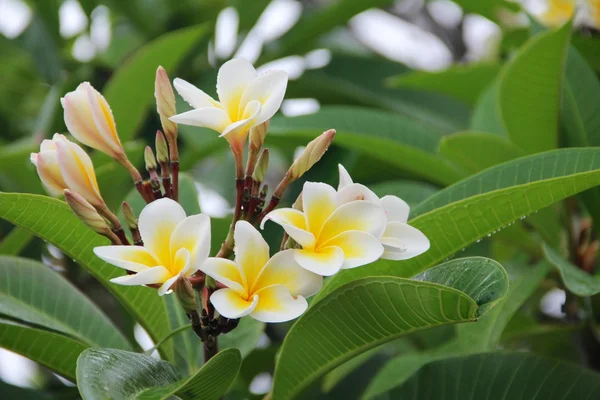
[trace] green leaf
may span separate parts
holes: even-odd
[[[450,96],[469,104],[475,104],[480,95],[484,90],[493,80],[500,70],[500,66],[495,64],[476,64],[467,66],[461,65],[453,66],[445,70],[438,72],[416,71],[389,78],[387,80],[388,85],[392,87],[403,88],[409,88],[434,92]]]
[[[390,393],[390,398],[407,399],[420,399],[424,398],[440,400],[470,398],[475,399],[500,400],[518,398],[526,399],[569,400],[592,399],[600,396],[599,374],[575,365],[568,364],[552,359],[521,352],[500,352],[462,357],[435,362],[423,368],[400,388]]]
[[[29,230],[37,236],[53,244],[83,267],[112,293],[146,330],[154,340],[158,340],[170,333],[165,305],[154,289],[142,287],[126,287],[109,283],[110,279],[121,275],[122,271],[104,262],[93,254],[93,247],[108,244],[108,240],[98,235],[82,223],[72,212],[66,203],[45,196],[13,193],[0,193],[0,217],[14,224]],[[172,349],[165,345],[163,349],[167,355],[172,356]]]
[[[164,300],[166,305],[169,319],[170,328],[172,332],[185,326],[190,328],[174,334],[170,340],[172,344],[175,354],[174,363],[183,374],[188,375],[196,371],[202,363],[202,344],[199,338],[195,334],[191,328],[190,322],[179,302],[176,296],[165,296]]]
[[[396,262],[381,260],[370,265],[355,269],[342,271],[329,281],[316,297],[321,298],[334,289],[350,281],[366,276],[390,275],[408,277],[425,270],[478,240],[503,228],[515,221],[570,196],[600,184],[600,148],[583,149],[563,149],[525,157],[501,164],[469,177],[437,193],[410,211],[413,218],[409,223],[422,231],[430,239],[431,247],[425,254],[409,260]]]
[[[7,349],[35,361],[70,380],[75,381],[75,373],[77,358],[88,346],[80,342],[63,335],[27,326],[10,321],[0,319],[0,347]]]
[[[445,136],[441,139],[439,147],[439,153],[447,159],[463,169],[474,173],[521,156],[526,155],[523,151],[505,138],[487,133],[475,132],[462,132]]]
[[[133,55],[124,65],[119,68],[107,83],[103,91],[106,98],[113,112],[121,140],[126,141],[134,137],[151,106],[154,102],[154,83],[157,66],[161,65],[172,74],[181,62],[208,32],[207,25],[199,25],[168,33],[148,43]]]
[[[409,206],[413,207],[420,203],[438,191],[438,188],[430,184],[414,181],[391,181],[387,182],[383,182],[370,185],[369,188],[380,197],[387,195],[394,195],[400,197],[409,204]]]
[[[334,128],[338,131],[333,144],[347,148],[361,151],[376,158],[389,163],[403,170],[412,172],[437,183],[448,184],[460,179],[461,173],[447,162],[439,158],[435,153],[439,138],[427,131],[424,127],[408,118],[390,113],[353,107],[327,107],[315,114],[291,118],[275,118],[271,121],[269,129],[269,140],[273,141],[277,135],[288,140],[292,138],[301,138],[305,142],[312,139],[322,133],[325,129]]]
[[[595,36],[574,35],[572,41],[573,44],[590,65],[596,72],[600,72],[600,54],[598,51],[598,47],[600,44],[600,40]]]
[[[470,125],[469,124],[470,130],[486,132],[502,136],[506,136],[506,129],[504,125],[500,111],[498,96],[498,82],[496,81],[488,86],[483,92],[479,98],[472,113]]]
[[[0,242],[0,255],[19,255],[24,248],[29,244],[34,237],[30,232],[20,227],[15,227],[5,236],[4,236]]]
[[[219,336],[219,348],[222,349],[234,348],[239,350],[243,359],[254,350],[265,328],[265,324],[250,317],[241,319],[238,326],[232,331],[226,334]]]
[[[505,275],[498,273],[499,264],[481,257],[440,265],[440,270],[448,268],[456,273],[455,279],[441,272],[432,274],[433,282],[417,281],[391,277],[370,277],[350,283],[338,289],[312,307],[293,326],[286,337],[276,366],[273,399],[289,399],[295,397],[315,379],[354,356],[405,334],[425,328],[461,322],[475,321],[478,309],[486,306],[486,301],[494,302],[504,294],[502,287],[506,288]],[[491,289],[489,293],[477,287],[469,288],[468,280],[457,267],[458,262],[473,263],[488,271]],[[468,289],[478,298],[474,299],[452,287],[442,286],[436,279]]]
[[[39,144],[32,140],[28,139],[11,143],[3,146],[0,150],[0,184],[3,190],[10,191],[19,191],[33,193],[43,193],[44,191],[34,166],[30,163],[30,153],[35,152],[39,150]]]
[[[184,400],[197,400],[195,399],[217,400],[221,398],[227,391],[238,375],[242,360],[239,351],[234,349],[221,350],[216,356],[209,360],[197,373],[186,379],[161,388],[155,388],[149,389],[139,394],[136,398],[151,400],[159,399],[164,400],[171,399],[173,395]]]
[[[558,121],[563,71],[572,24],[568,23],[559,29],[541,33],[530,40],[505,67],[499,79],[499,101],[502,118],[512,141],[528,153],[533,153],[556,148],[558,141]]]
[[[175,368],[170,364],[146,355],[118,350],[108,349],[89,349],[82,353],[77,362],[77,381],[81,396],[86,400],[95,399],[169,399],[173,396],[186,400],[199,399],[218,399],[225,393],[237,375],[242,361],[238,351],[233,349],[221,351],[193,375],[181,381]]]
[[[0,313],[13,318],[61,332],[76,338],[81,342],[91,346],[131,349],[130,345],[125,338],[95,304],[94,304],[65,279],[47,266],[29,259],[5,256],[0,256]]]
[[[582,270],[565,259],[548,245],[544,245],[543,248],[545,257],[553,266],[557,268],[567,289],[577,295],[585,297],[594,295],[600,292],[600,277],[592,275]]]

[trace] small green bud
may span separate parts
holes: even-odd
[[[164,164],[169,162],[169,153],[167,141],[165,136],[159,129],[156,134],[155,146],[157,158],[159,163]]]
[[[269,121],[265,121],[265,122],[252,128],[249,135],[250,136],[249,145],[250,149],[256,151],[256,152],[263,146],[264,142],[268,129],[269,125]]]
[[[150,172],[156,170],[157,168],[156,160],[153,152],[150,146],[146,146],[144,154],[145,163],[146,167],[146,170]]]
[[[302,192],[301,192],[295,201],[292,206],[292,208],[301,211],[303,211],[303,205]]]
[[[287,173],[290,181],[296,180],[306,172],[317,162],[318,162],[327,150],[334,138],[336,132],[334,129],[330,129],[308,143],[304,151],[293,163]]]
[[[131,207],[127,202],[123,202],[122,205],[122,213],[129,229],[137,229],[138,227],[138,221]]]
[[[64,195],[67,202],[76,216],[89,227],[96,232],[102,235],[109,235],[111,231],[106,221],[97,211],[94,207],[79,194],[68,189],[64,189]]]
[[[255,181],[259,182],[263,182],[268,168],[269,160],[269,153],[268,149],[264,149],[261,153],[259,157],[252,177]]]
[[[186,277],[178,279],[173,286],[173,288],[183,309],[187,312],[196,310],[197,306],[196,299],[196,295],[194,290],[189,280]]]

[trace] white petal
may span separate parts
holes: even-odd
[[[191,258],[190,263],[190,269],[189,273],[193,273],[198,270],[203,261],[209,256],[211,241],[211,227],[210,218],[204,214],[200,214],[187,217],[177,224],[170,238],[170,254],[175,254],[180,249],[184,248],[188,250]]]
[[[50,194],[55,196],[59,196],[63,194],[63,190],[68,187],[61,174],[58,162],[57,153],[56,151],[46,151],[36,154],[32,152],[32,156],[34,156],[36,169],[42,182]]]
[[[315,244],[315,239],[314,235],[306,230],[305,216],[303,212],[290,208],[281,208],[273,211],[266,215],[261,224],[261,229],[264,229],[264,225],[266,221],[271,220],[283,227],[290,237],[291,237],[304,248],[312,248]]]
[[[408,219],[410,208],[408,204],[403,200],[396,196],[391,195],[387,195],[381,198],[381,204],[386,212],[388,222],[401,222],[406,223]]]
[[[337,192],[337,204],[342,205],[351,202],[351,201],[362,200],[368,201],[373,203],[380,204],[380,199],[375,193],[365,186],[361,184],[356,183],[352,183],[345,186]]]
[[[167,198],[163,198],[154,201],[146,206],[139,215],[139,230],[145,247],[152,252],[163,265],[171,265],[173,255],[170,254],[170,242],[171,236],[178,224],[186,218],[185,210],[175,201]]]
[[[159,261],[145,248],[141,246],[105,246],[95,247],[93,251],[100,258],[106,262],[117,267],[136,272],[140,272],[160,265]]]
[[[294,258],[294,250],[289,249],[275,254],[267,263],[255,284],[251,289],[251,292],[255,292],[263,288],[275,285],[285,285],[293,296],[301,295],[306,298],[311,296],[318,292],[322,286],[322,276],[313,273],[301,267]]]
[[[57,157],[61,175],[68,188],[78,193],[85,198],[88,202],[97,207],[102,206],[104,202],[100,194],[92,162],[90,158],[84,150],[76,144],[65,140],[56,140],[57,150]]]
[[[273,285],[259,291],[256,295],[258,298],[258,303],[250,315],[255,319],[263,322],[270,323],[285,322],[299,317],[309,307],[304,297],[300,296],[293,297],[290,293],[288,288],[282,285]]]
[[[217,281],[234,290],[239,293],[247,293],[247,287],[245,278],[242,271],[236,263],[230,260],[222,258],[207,258],[201,266],[200,270]]]
[[[324,276],[331,276],[336,274],[341,268],[344,262],[344,251],[338,247],[331,246],[322,248],[317,251],[304,249],[300,250],[294,250],[294,258],[302,268],[319,275]]]
[[[250,301],[247,301],[242,298],[239,293],[231,289],[220,289],[213,293],[209,299],[217,311],[226,318],[235,319],[240,318],[249,314],[255,309],[258,303],[258,296],[255,295]]]
[[[338,190],[342,189],[344,187],[353,183],[353,181],[350,175],[343,165],[342,164],[338,164],[339,175],[339,179]]]
[[[235,246],[235,262],[243,271],[248,287],[251,288],[269,259],[269,246],[258,231],[247,221],[238,221],[235,226],[234,238]]]
[[[341,248],[344,253],[344,262],[341,269],[346,269],[353,268],[371,263],[380,258],[384,251],[384,247],[381,243],[379,239],[369,233],[357,231],[347,231],[326,242],[325,246],[335,246]]]
[[[262,106],[261,112],[257,119],[256,124],[260,124],[270,119],[279,109],[283,100],[287,86],[288,78],[287,73],[281,70],[271,70],[253,79],[248,85],[242,97],[241,104],[244,105],[253,100],[259,100]]]
[[[366,232],[380,238],[386,226],[386,217],[385,212],[380,205],[372,202],[364,201],[354,201],[340,206],[331,216],[325,224],[317,241],[319,245],[336,236],[345,231],[354,230]]]
[[[143,285],[161,283],[170,276],[168,272],[165,267],[160,266],[150,268],[132,275],[126,275],[111,279],[110,281],[117,284],[129,286],[136,285]]]
[[[318,237],[324,224],[337,207],[336,202],[336,192],[334,188],[324,183],[306,182],[303,186],[302,196],[303,208],[307,226],[306,230]]]
[[[90,107],[91,114],[98,133],[97,142],[97,146],[90,146],[114,156],[122,154],[123,150],[120,140],[117,133],[115,121],[110,106],[102,95],[95,89],[87,83],[84,87]]]
[[[243,119],[233,123],[224,129],[220,136],[225,137],[233,148],[236,149],[242,150],[247,136],[251,127],[256,126],[256,119],[260,112],[261,108],[259,101],[253,101],[248,103],[242,117]]]
[[[227,111],[229,116],[233,121],[242,119],[238,117],[242,110],[240,108],[246,105],[241,105],[242,96],[248,85],[256,76],[256,72],[253,66],[246,60],[242,58],[235,58],[223,64],[219,70],[217,78],[217,92],[221,103]]]
[[[160,296],[162,296],[166,294],[171,290],[171,286],[182,276],[179,275],[175,275],[164,282],[158,290],[159,297]]]
[[[169,269],[172,276],[185,276],[191,269],[191,259],[190,252],[185,248],[180,248],[176,253],[174,257],[173,263]]]
[[[192,126],[205,127],[221,133],[232,123],[224,110],[214,107],[209,108],[201,108],[192,110],[179,114],[173,116],[169,118],[172,121],[179,124]]]
[[[430,247],[430,243],[426,236],[419,230],[407,224],[399,222],[392,222],[388,224],[382,237],[382,241],[384,245],[385,251],[381,258],[393,260],[406,260],[417,256],[427,251]],[[404,246],[397,246],[399,242]]]
[[[173,82],[175,88],[179,94],[188,104],[194,108],[198,109],[212,107],[220,107],[220,104],[216,101],[210,96],[198,88],[190,83],[184,80],[179,78],[175,78]]]

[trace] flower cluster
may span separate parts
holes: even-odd
[[[81,147],[60,134],[42,142],[40,152],[30,156],[43,183],[51,194],[59,196],[63,194],[76,215],[91,228],[110,239],[113,245],[96,247],[93,252],[103,260],[128,272],[111,281],[123,285],[144,285],[156,288],[161,296],[174,290],[191,321],[195,331],[204,341],[234,328],[237,320],[248,315],[263,322],[282,322],[296,318],[308,308],[306,299],[321,290],[324,276],[331,276],[343,269],[360,267],[380,259],[405,260],[425,252],[429,247],[429,241],[421,232],[407,223],[409,206],[397,196],[379,197],[365,186],[354,182],[343,166],[339,166],[339,185],[337,189],[325,183],[305,182],[300,196],[292,208],[277,208],[287,187],[310,169],[324,154],[334,139],[335,130],[328,130],[310,142],[292,164],[267,201],[268,186],[263,182],[269,159],[268,149],[263,149],[270,120],[280,107],[287,85],[287,75],[282,71],[272,71],[259,75],[250,63],[242,59],[234,59],[224,64],[219,71],[217,82],[218,101],[186,81],[174,79],[175,89],[194,109],[176,115],[175,95],[165,70],[158,68],[155,84],[155,97],[163,131],[157,133],[155,153],[150,147],[146,147],[145,158],[149,178],[145,180],[128,159],[119,138],[110,107],[104,97],[86,82],[62,99],[66,126],[73,137],[85,145],[107,154],[129,171],[137,189],[147,204],[137,218],[129,204],[123,202],[122,213],[131,235],[125,234],[120,221],[107,207],[100,193],[91,159]],[[217,254],[211,258],[211,219],[203,214],[188,216],[178,201],[179,154],[177,144],[177,123],[212,128],[227,140],[233,152],[236,165],[236,200],[231,226]],[[283,227],[284,241],[273,255],[257,227],[263,228],[268,220]],[[243,151],[247,143],[248,151],[245,168]],[[200,295],[201,313],[197,308],[197,295]]]

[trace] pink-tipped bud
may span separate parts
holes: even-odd
[[[165,135],[159,130],[156,134],[155,144],[157,159],[159,163],[164,164],[169,162],[169,151],[167,141]]]
[[[296,180],[309,170],[316,162],[318,162],[327,150],[334,139],[336,131],[334,129],[330,129],[308,143],[302,154],[294,161],[287,174],[290,180]]]
[[[166,71],[162,66],[159,66],[156,73],[155,88],[155,96],[157,104],[157,109],[163,129],[165,135],[171,142],[175,141],[177,137],[177,124],[168,119],[176,114],[176,110],[175,95]]]
[[[146,170],[150,172],[151,171],[153,171],[157,169],[156,159],[152,150],[150,146],[146,146],[145,149],[144,155]]]

